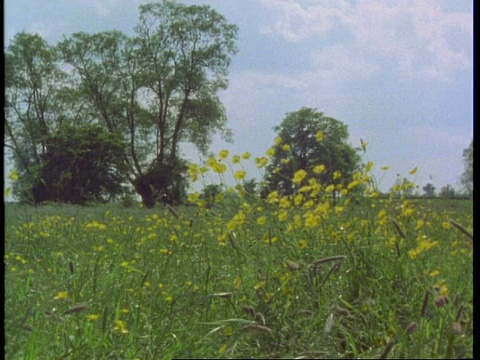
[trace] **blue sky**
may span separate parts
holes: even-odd
[[[473,135],[473,1],[459,0],[401,0],[397,1],[349,0],[191,0],[182,3],[211,6],[239,27],[238,52],[231,66],[229,88],[220,94],[234,135],[234,144],[227,144],[215,137],[211,149],[215,152],[227,147],[233,155],[249,151],[255,156],[263,156],[276,137],[272,127],[281,123],[287,114],[303,107],[312,107],[349,125],[350,144],[358,147],[361,138],[369,144],[364,160],[375,162],[374,175],[381,181],[380,188],[387,191],[399,174],[414,180],[421,187],[430,181],[438,190],[448,183],[458,188],[458,179],[463,171],[462,152],[469,145]],[[52,44],[77,31],[95,32],[116,29],[130,35],[138,17],[138,6],[147,1],[136,0],[5,0],[5,43],[19,31],[37,32]],[[184,153],[195,159],[194,151],[186,146]],[[419,172],[412,178],[407,172],[416,166]],[[379,169],[384,166],[391,167],[385,174]],[[250,175],[259,174],[252,165]]]

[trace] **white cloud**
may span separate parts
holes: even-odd
[[[140,3],[146,2],[141,0],[68,0],[68,2],[74,4],[74,6],[80,6],[84,8],[93,8],[96,14],[102,18],[106,18],[114,12],[118,12],[120,9],[124,12],[129,10],[136,11]],[[66,2],[67,0],[61,0]]]
[[[456,70],[469,69],[472,65],[471,49],[463,47],[455,49],[446,39],[455,31],[468,41],[473,41],[473,20],[471,14],[446,12],[434,1],[426,1],[406,0],[394,2],[371,0],[361,0],[353,4],[345,1],[319,1],[309,6],[306,1],[262,0],[263,5],[276,15],[276,20],[262,29],[262,33],[273,35],[278,34],[288,41],[296,42],[314,39],[331,40],[337,28],[346,28],[350,34],[347,46],[352,47],[351,40],[358,49],[372,58],[371,62],[383,63],[387,61],[393,65],[395,69],[404,75],[420,78],[425,77],[441,80],[449,80]],[[321,40],[318,47],[313,52],[321,52]],[[337,42],[338,47],[343,44]]]
[[[425,151],[430,151],[428,148],[434,149],[437,153],[441,154],[444,152],[453,151],[457,150],[459,155],[469,144],[471,139],[454,127],[437,126],[439,125],[432,126],[424,124],[418,124],[404,129],[403,134],[407,143],[418,146],[418,144],[423,142]]]
[[[348,48],[342,45],[335,45],[312,51],[311,56],[313,64],[316,65],[317,73],[326,80],[329,78],[334,82],[339,80],[337,79],[348,79],[368,78],[378,70],[378,65],[373,62],[364,56],[359,48]],[[305,81],[311,76],[307,75]]]
[[[304,9],[298,1],[278,0],[260,0],[266,8],[283,13],[277,19],[272,26],[266,26],[262,28],[262,32],[266,34],[273,33],[280,33],[287,41],[300,41],[305,40],[317,34],[323,34],[333,29],[341,18],[345,16],[345,12],[349,12],[349,6],[343,1],[338,1],[330,2],[322,1],[321,4]]]

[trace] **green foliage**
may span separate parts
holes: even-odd
[[[89,208],[51,205],[35,209],[12,205],[6,206],[5,253],[5,353],[7,358],[57,358],[61,357],[143,359],[174,358],[378,358],[388,348],[390,358],[464,358],[473,356],[473,275],[472,248],[461,233],[447,223],[451,218],[471,231],[473,222],[471,201],[456,202],[420,200],[414,202],[379,200],[369,203],[345,205],[342,213],[333,210],[323,215],[322,227],[288,229],[305,210],[295,207],[288,209],[290,220],[278,221],[278,206],[260,210],[261,203],[252,202],[241,207],[226,207],[222,210],[186,207],[152,211],[108,206]],[[225,226],[235,220],[235,231],[228,231]],[[396,221],[401,232],[396,229],[390,218]]]
[[[449,184],[447,184],[441,188],[438,195],[440,198],[447,199],[453,199],[458,196],[454,188]]]
[[[473,185],[474,181],[473,170],[473,138],[468,148],[466,148],[463,152],[464,171],[462,175],[460,180],[466,195],[471,198],[473,195]]]
[[[317,179],[322,184],[340,184],[345,185],[351,181],[353,173],[358,169],[360,159],[356,151],[347,143],[348,135],[347,126],[340,121],[327,117],[322,113],[310,108],[303,108],[298,111],[289,113],[280,126],[274,128],[278,135],[278,141],[272,148],[274,152],[272,161],[268,166],[265,180],[267,184],[267,192],[277,189],[285,194],[290,194],[295,190],[292,181],[297,170],[304,170],[309,175]],[[325,169],[321,171],[314,171],[314,167],[323,165]],[[335,176],[336,171],[342,176]]]
[[[178,178],[182,160],[178,155],[178,149],[181,142],[192,142],[203,154],[207,151],[212,135],[219,132],[228,138],[229,132],[225,127],[226,121],[225,111],[217,95],[218,91],[226,88],[228,69],[232,57],[237,51],[235,44],[237,27],[227,23],[226,19],[208,6],[188,6],[171,1],[143,4],[139,7],[140,15],[134,37],[128,37],[116,31],[95,34],[77,33],[58,44],[63,58],[76,72],[76,86],[82,89],[83,98],[93,115],[110,131],[122,131],[129,144],[125,161],[128,165],[132,184],[142,197],[144,204],[149,207],[155,206],[156,197],[165,195],[167,186],[176,188],[168,192],[169,202],[181,202],[184,185]],[[172,169],[172,179],[165,179]]]
[[[62,129],[47,137],[46,142],[46,152],[41,157],[41,162],[33,175],[24,172],[14,188],[14,192],[21,201],[38,203],[46,201],[53,201],[66,202],[74,204],[84,204],[88,201],[105,201],[123,191],[122,183],[126,181],[121,161],[125,145],[118,134],[105,132],[101,127],[90,125],[85,125],[81,127],[65,126]]]
[[[212,206],[215,202],[218,195],[222,194],[223,190],[222,186],[218,184],[210,184],[206,186],[203,188],[201,197],[205,202],[205,206],[208,207],[212,207]]]
[[[222,150],[217,158],[211,157],[204,166],[189,164],[188,174],[197,181],[210,170],[222,176],[229,167],[238,185],[218,194],[220,184],[204,188],[209,198],[216,194],[213,206],[197,192],[188,195],[190,205],[150,210],[107,205],[93,207],[49,206],[33,208],[16,205],[7,205],[5,237],[5,352],[7,358],[120,358],[124,359],[195,358],[460,358],[473,357],[473,221],[471,201],[406,199],[402,191],[412,185],[400,183],[385,198],[379,198],[370,174],[373,164],[369,161],[341,191],[342,196],[332,205],[329,191],[334,185],[320,184],[316,178],[301,177],[306,185],[290,196],[273,190],[265,199],[246,190],[244,163],[250,154],[234,155],[227,167],[228,151]],[[262,168],[268,159],[256,160]],[[370,186],[359,193],[357,186]]]
[[[203,154],[207,151],[213,135],[218,132],[228,140],[230,133],[226,126],[225,110],[217,93],[227,87],[227,76],[231,58],[237,51],[235,43],[238,29],[209,6],[188,6],[172,1],[164,1],[139,6],[140,17],[133,38],[116,31],[109,31],[92,34],[81,32],[73,34],[55,46],[48,45],[39,35],[17,34],[7,49],[5,58],[7,118],[5,122],[5,143],[13,152],[16,168],[34,178],[47,149],[47,138],[65,125],[100,124],[107,132],[119,134],[127,141],[121,160],[130,182],[139,192],[145,205],[153,206],[158,198],[168,196],[171,202],[178,203],[185,196],[185,174],[178,173],[185,170],[178,152],[181,142],[192,142]],[[59,70],[69,68],[68,74]]]
[[[60,70],[58,55],[54,47],[50,46],[38,35],[27,34],[22,32],[17,34],[6,49],[5,54],[6,85],[5,92],[5,103],[4,144],[11,152],[16,168],[20,171],[35,173],[41,162],[41,156],[45,153],[47,137],[60,126],[61,115],[59,97],[62,88],[65,84],[66,74]]]
[[[435,188],[431,183],[427,183],[422,189],[425,193],[424,196],[427,197],[435,197]]]

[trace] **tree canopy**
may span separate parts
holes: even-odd
[[[225,111],[217,93],[227,87],[228,69],[233,55],[237,52],[236,43],[237,28],[209,6],[189,6],[166,0],[158,3],[144,4],[139,7],[139,21],[131,38],[118,31],[108,31],[92,34],[82,32],[73,34],[55,46],[48,45],[39,35],[17,34],[6,51],[8,119],[5,123],[6,143],[14,152],[16,163],[28,170],[30,163],[41,164],[41,155],[47,152],[46,137],[65,124],[97,124],[110,133],[120,134],[127,145],[121,158],[126,177],[140,195],[145,205],[152,207],[159,198],[177,202],[186,183],[185,162],[181,157],[179,145],[183,142],[193,143],[201,153],[206,153],[213,133],[221,133],[227,140],[230,134],[226,126]],[[163,181],[157,179],[160,173]]]
[[[123,193],[123,187],[125,180],[121,161],[125,146],[120,136],[115,133],[109,133],[97,125],[85,125],[81,127],[65,126],[47,138],[48,150],[42,157],[42,165],[39,169],[40,175],[33,185],[33,194],[35,202],[50,201],[58,201],[76,204],[84,204],[89,201],[97,201],[104,202],[115,196]]]
[[[273,147],[274,154],[271,163],[267,169],[265,180],[268,191],[278,190],[285,194],[292,194],[295,188],[292,182],[295,172],[299,170],[304,170],[308,176],[316,178],[323,185],[336,184],[347,185],[351,180],[353,174],[359,165],[360,159],[355,149],[348,144],[348,130],[347,125],[312,108],[303,108],[298,111],[289,113],[279,126],[274,127],[278,137]]]

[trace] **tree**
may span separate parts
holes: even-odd
[[[217,184],[209,184],[203,188],[201,198],[205,201],[206,207],[211,208],[215,202],[216,197],[222,193],[223,189],[221,185]]]
[[[454,188],[449,184],[446,185],[440,189],[439,196],[441,198],[448,199],[452,199],[456,197],[456,193]]]
[[[248,179],[250,180],[245,180],[242,185],[245,192],[245,195],[246,197],[251,199],[258,195],[258,193],[259,187],[257,181],[254,179]]]
[[[280,126],[274,127],[279,139],[273,147],[274,153],[272,160],[267,169],[265,180],[267,187],[267,191],[277,190],[286,195],[293,193],[295,188],[292,182],[295,171],[304,170],[311,177],[315,177],[322,185],[337,184],[347,185],[351,180],[353,174],[359,165],[360,159],[355,149],[347,143],[348,135],[347,126],[338,120],[328,117],[315,109],[309,108],[302,109],[288,114]],[[337,176],[340,172],[341,176]]]
[[[66,74],[61,70],[58,55],[54,47],[48,45],[39,35],[28,34],[23,32],[17,34],[6,49],[5,54],[5,97],[4,146],[11,151],[15,166],[21,177],[32,177],[42,163],[42,156],[48,151],[47,139],[50,134],[60,127],[63,119],[60,97],[61,91],[66,85]],[[24,179],[23,184],[31,183],[32,179]],[[28,186],[23,191],[28,191]]]
[[[466,194],[471,198],[473,194],[473,138],[468,148],[464,149],[463,153],[464,171],[460,179],[461,184]]]
[[[237,26],[226,23],[226,19],[208,6],[188,6],[165,0],[159,3],[141,5],[139,24],[135,27],[136,37],[130,38],[118,32],[106,32],[95,34],[77,33],[59,44],[64,60],[74,68],[78,85],[90,107],[92,116],[100,121],[109,132],[121,131],[129,142],[124,161],[129,171],[128,179],[142,198],[143,203],[148,207],[152,207],[159,196],[177,201],[186,183],[184,162],[179,155],[179,144],[185,141],[193,143],[202,153],[206,153],[213,133],[219,132],[228,138],[225,111],[217,95],[218,91],[227,88],[227,76],[231,58],[237,51],[235,44]],[[163,181],[154,181],[159,174],[163,174]]]
[[[106,201],[111,197],[122,193],[125,178],[120,160],[125,147],[121,137],[114,133],[107,132],[97,125],[84,125],[83,127],[71,126],[66,126],[45,138],[48,150],[41,157],[41,164],[35,168],[34,176],[21,178],[14,186],[14,191],[20,200],[28,201],[31,194],[35,203],[40,203],[46,201],[57,201],[75,204],[83,204],[89,201]],[[25,181],[30,182],[25,186]]]
[[[425,193],[424,196],[427,197],[435,197],[435,188],[431,183],[427,183],[422,189]]]

